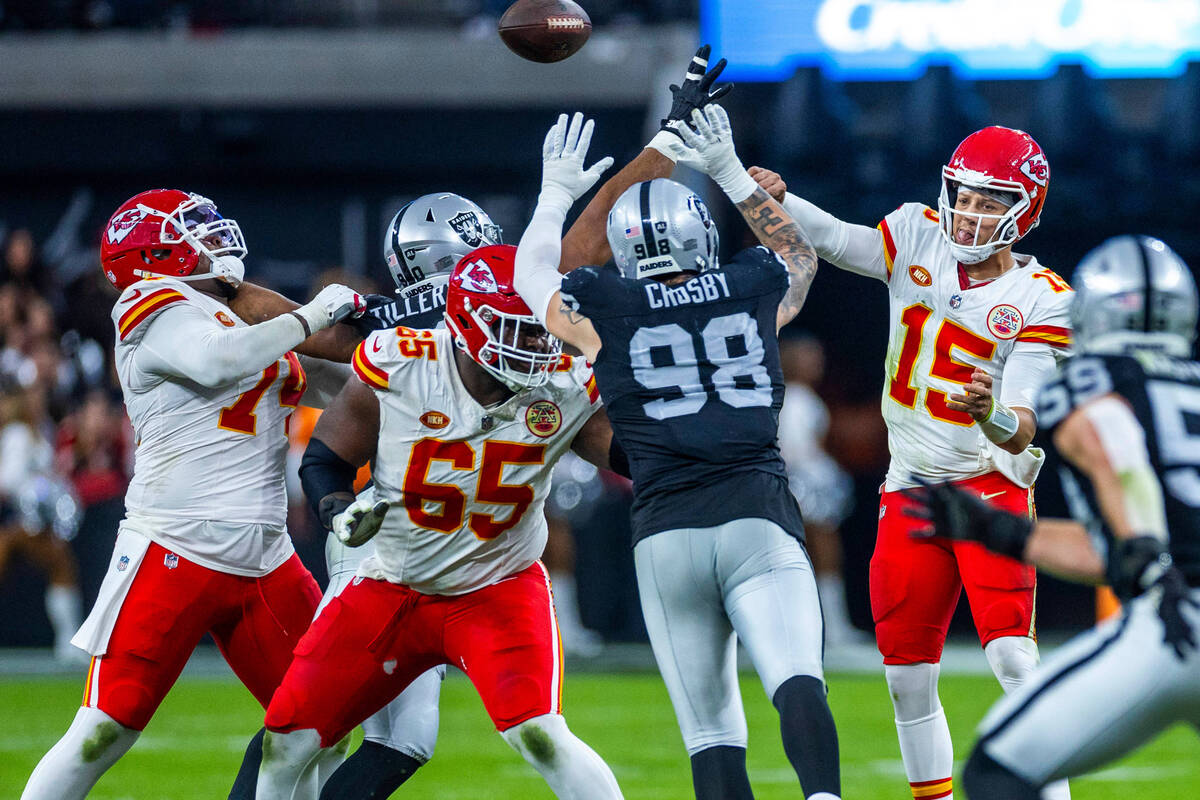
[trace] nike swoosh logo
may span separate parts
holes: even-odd
[[[142,290],[138,289],[135,289],[130,297],[121,301],[123,303],[129,303],[134,301],[138,299],[142,294]]]
[[[1006,492],[1002,490],[992,493],[981,493],[980,495],[981,499],[986,500],[1002,495]]]
[[[378,353],[381,349],[381,343],[377,340],[373,342],[373,347],[372,351]]]

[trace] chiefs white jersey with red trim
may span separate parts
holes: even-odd
[[[393,503],[375,540],[376,553],[361,564],[359,575],[401,583],[427,594],[460,594],[478,589],[529,567],[544,551],[547,531],[543,508],[554,464],[566,452],[580,428],[602,404],[590,367],[581,359],[564,358],[547,385],[521,392],[496,407],[482,408],[464,388],[455,363],[452,336],[446,329],[416,330],[403,327],[372,333],[356,350],[352,364],[359,379],[375,390],[380,404],[379,442],[373,466],[376,497]]]
[[[1029,448],[1015,456],[988,441],[970,415],[947,406],[948,395],[961,394],[975,367],[983,368],[994,378],[993,396],[1002,398],[1005,363],[1016,348],[1043,351],[1064,357],[1069,346],[1069,306],[1073,292],[1063,279],[1030,256],[1014,254],[1015,266],[994,280],[973,284],[943,238],[936,213],[921,204],[905,204],[881,221],[890,299],[890,333],[882,401],[883,415],[888,428],[891,459],[886,485],[888,490],[915,486],[914,475],[930,481],[957,480],[997,470],[1022,486],[1032,485],[1044,457],[1040,450]]]
[[[300,402],[305,388],[305,375],[295,355],[289,352],[261,371],[213,389],[145,366],[171,357],[169,353],[150,354],[149,349],[194,348],[207,330],[246,326],[227,306],[178,280],[153,279],[135,283],[124,291],[111,313],[117,330],[116,367],[137,443],[134,473],[125,499],[129,520],[165,547],[206,566],[238,574],[259,575],[271,571],[294,552],[285,528],[287,505],[284,471],[288,442],[286,431],[289,416]],[[155,326],[165,326],[170,335],[161,337]]]

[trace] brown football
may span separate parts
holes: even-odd
[[[498,24],[499,35],[508,48],[521,57],[535,62],[548,63],[560,61],[574,54],[586,43],[592,28],[590,19],[584,9],[572,0],[517,0],[505,11]]]

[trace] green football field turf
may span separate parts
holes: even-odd
[[[246,741],[261,723],[261,712],[245,690],[231,680],[191,678],[177,685],[133,749],[101,780],[90,797],[108,800],[181,800],[225,798]],[[566,715],[573,729],[610,763],[627,798],[681,799],[692,797],[687,761],[663,685],[656,674],[575,674],[567,676]],[[440,734],[435,759],[395,795],[450,800],[461,798],[551,798],[540,778],[495,734],[469,682],[454,673],[444,685]],[[844,798],[909,798],[899,756],[888,698],[882,676],[832,675],[830,697],[840,734]],[[52,678],[29,680],[0,680],[0,798],[16,798],[36,761],[69,725],[81,693],[80,681]],[[1130,758],[1073,785],[1075,800],[1162,799],[1200,796],[1200,746],[1191,730],[1176,728]],[[749,767],[757,798],[764,800],[802,796],[779,742],[776,715],[752,674],[741,676],[750,728]],[[1000,691],[989,677],[942,676],[941,691],[960,759],[965,757],[977,721]]]

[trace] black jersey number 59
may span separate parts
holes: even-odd
[[[643,409],[649,417],[659,420],[698,413],[708,400],[710,391],[714,391],[721,402],[736,408],[770,406],[772,402],[771,380],[763,360],[763,341],[750,314],[743,312],[710,319],[701,332],[702,352],[698,352],[693,336],[676,323],[639,328],[630,341],[630,360],[635,380],[647,389],[676,389],[683,395],[670,399],[662,398],[643,403]],[[670,348],[671,364],[655,366],[652,359],[652,348]],[[702,380],[700,366],[702,361],[715,367],[707,387]],[[739,340],[743,353],[731,355],[731,344]]]

